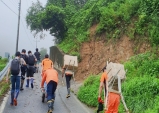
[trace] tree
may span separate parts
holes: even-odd
[[[62,8],[66,7],[66,0],[48,0],[46,5],[48,6],[48,5],[52,4],[59,7],[64,7]]]
[[[37,32],[35,33],[43,32],[43,30],[49,30],[51,35],[55,36],[58,40],[62,40],[64,38],[65,34],[67,31],[67,29],[65,21],[65,13],[63,9],[52,4],[48,5],[44,8],[42,7],[40,2],[38,0],[37,3],[32,3],[32,5],[28,10],[26,18],[27,25],[30,26],[30,30],[33,31]]]
[[[44,59],[46,54],[47,54],[47,49],[45,48],[40,48],[40,51],[39,51],[41,55],[41,59]]]
[[[41,3],[38,0],[36,3],[32,3],[32,5],[33,6],[29,7],[26,17],[26,21],[28,26],[30,26],[30,30],[33,31],[35,31],[35,35],[36,34],[40,32],[43,32],[43,30],[49,30],[51,35],[56,37],[56,42],[60,42],[66,37],[68,29],[72,23],[71,19],[74,15],[74,14],[78,12],[78,10],[82,8],[82,7],[86,2],[88,0],[47,0],[47,3],[45,7],[42,7]]]
[[[30,25],[30,30],[32,31],[36,31],[36,33],[37,33],[43,30],[41,23],[41,19],[40,21],[41,18],[38,17],[40,16],[39,13],[40,12],[44,11],[44,9],[39,1],[35,2],[37,3],[32,3],[32,4],[31,8],[30,6],[27,12],[26,18],[26,22],[29,27]]]

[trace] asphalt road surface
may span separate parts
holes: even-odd
[[[8,92],[7,99],[6,103],[2,103],[6,105],[2,105],[5,106],[2,112],[3,113],[47,113],[47,109],[48,110],[46,99],[44,103],[41,102],[42,99],[41,98],[42,94],[40,88],[41,77],[40,73],[36,73],[35,75],[34,73],[34,79],[35,77],[34,84],[34,88],[32,89],[31,87],[27,88],[25,86],[26,84],[24,83],[24,90],[22,91],[20,91],[17,101],[18,101],[18,105],[16,106],[10,106],[10,92]],[[56,96],[54,105],[54,109],[53,113],[94,113],[94,111],[83,104],[79,101],[73,93],[71,93],[71,97],[70,98],[66,98],[67,90],[66,91],[66,86],[63,86],[60,81],[61,80],[63,80],[60,78],[57,90],[56,91]],[[61,75],[59,71],[59,73],[59,78]]]

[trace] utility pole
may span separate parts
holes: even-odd
[[[16,53],[18,50],[18,45],[19,37],[19,33],[20,21],[20,17],[21,5],[21,0],[19,2],[19,9],[18,22],[17,34],[16,47]]]

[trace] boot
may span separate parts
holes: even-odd
[[[30,79],[31,83],[31,88],[35,87],[33,85],[33,78]]]
[[[98,108],[97,113],[100,113],[98,112],[103,111],[103,103],[99,103],[98,106]]]
[[[14,94],[15,93],[11,91],[11,101],[10,105],[13,106]]]
[[[48,110],[48,112],[46,113],[52,113],[52,110]]]
[[[29,87],[29,79],[25,80],[27,81],[26,87]]]
[[[13,102],[16,107],[17,105],[17,99],[19,94],[19,90],[16,90],[15,93],[14,97],[14,101]]]
[[[70,94],[67,94],[66,98],[69,98],[70,96]]]
[[[49,101],[48,102],[48,113],[52,113],[53,109],[53,101],[51,100]]]
[[[68,95],[65,97],[68,98],[70,97],[70,88],[68,88],[67,91],[68,91]]]
[[[14,102],[13,102],[16,107],[17,105],[17,100],[18,99],[14,98]]]

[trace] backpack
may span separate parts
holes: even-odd
[[[28,58],[28,64],[32,66],[35,64],[35,59],[33,55],[29,55]]]
[[[23,54],[21,54],[21,58],[23,58],[27,65],[28,61],[28,56]]]
[[[20,71],[20,60],[18,59],[13,59],[11,63],[11,74],[14,75],[18,75]]]

